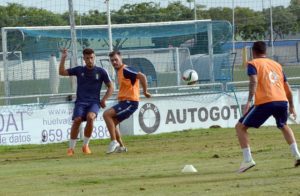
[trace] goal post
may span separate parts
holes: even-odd
[[[197,71],[201,81],[215,82],[227,80],[231,80],[231,66],[228,55],[231,51],[222,46],[231,41],[232,28],[229,22],[225,21],[197,20],[189,21],[155,22],[146,23],[118,24],[111,24],[113,49],[119,50],[124,54],[127,59],[127,63],[133,62],[138,63],[145,63],[153,66],[157,76],[153,87],[181,85],[185,84],[181,79],[181,74],[184,70],[192,68]],[[55,55],[58,62],[60,58],[60,52],[58,48],[58,43],[67,43],[72,41],[70,26],[37,26],[33,27],[6,27],[2,28],[3,38],[6,38],[2,44],[4,54],[7,53],[7,46],[12,47],[18,43],[17,38],[12,39],[12,33],[16,31],[22,32],[25,36],[22,47],[23,61],[22,65],[14,66],[9,66],[10,62],[6,55],[3,55],[6,89],[5,87],[6,96],[31,94],[50,93],[45,86],[40,86],[49,83],[49,59],[50,55]],[[110,50],[108,31],[109,25],[76,25],[75,29],[77,36],[76,40],[77,48],[71,49],[78,51],[77,61],[80,66],[83,62],[81,53],[84,48],[89,47],[93,48],[97,54],[107,57]],[[59,93],[72,93],[71,89],[65,78],[61,78]],[[19,85],[24,85],[28,82],[29,86],[23,88]],[[15,85],[12,93],[9,85]],[[70,62],[69,58],[66,63],[66,68]],[[98,64],[102,59],[96,59]],[[21,80],[27,80],[21,84]],[[112,75],[115,70],[111,70]],[[35,82],[39,85],[33,85]],[[23,72],[20,71],[21,66]]]

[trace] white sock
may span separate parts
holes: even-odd
[[[253,159],[252,158],[250,147],[246,148],[244,148],[242,149],[243,153],[243,157],[245,162],[249,162]]]
[[[77,140],[75,139],[70,139],[69,144],[69,148],[74,149],[75,149],[76,143]]]
[[[112,140],[113,143],[118,143],[117,140]]]
[[[291,151],[293,156],[297,158],[300,158],[300,154],[298,150],[297,143],[292,143],[290,146]]]
[[[85,136],[84,135],[83,141],[83,145],[88,145],[90,140],[90,138]]]

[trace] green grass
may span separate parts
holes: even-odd
[[[293,168],[293,159],[290,154],[289,149],[280,132],[274,127],[265,127],[258,130],[250,130],[250,135],[253,153],[257,166],[245,173],[239,175],[235,172],[238,168],[242,157],[234,129],[204,129],[157,135],[131,136],[123,137],[129,149],[129,153],[108,155],[104,154],[109,140],[91,141],[91,148],[94,153],[90,156],[84,156],[80,151],[81,142],[77,144],[75,157],[66,157],[67,143],[47,145],[0,146],[0,195],[115,195],[218,195],[299,195],[300,191],[299,181],[300,177],[300,168]],[[198,173],[190,174],[182,174],[181,170],[185,164],[192,164],[198,169]],[[299,130],[300,126],[292,126],[297,137],[300,138]]]

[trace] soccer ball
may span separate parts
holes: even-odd
[[[192,83],[198,81],[198,75],[196,71],[191,69],[187,69],[189,70],[185,70],[182,75],[182,79],[189,84],[190,83]]]

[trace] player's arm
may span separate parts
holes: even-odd
[[[64,76],[69,76],[69,72],[65,69],[65,61],[67,57],[68,53],[67,49],[63,49],[61,54],[61,58],[59,66],[59,75]]]
[[[247,102],[251,103],[253,100],[253,98],[255,94],[257,87],[258,80],[257,79],[257,75],[250,75],[249,78],[249,91],[248,98]]]
[[[284,88],[289,104],[289,111],[292,116],[293,114],[294,119],[296,119],[297,115],[295,109],[293,101],[293,98],[292,91],[288,82],[286,80],[284,83]]]
[[[249,78],[249,92],[247,102],[244,109],[244,114],[247,113],[251,106],[253,99],[254,96],[256,91],[257,85],[257,75],[250,75]]]
[[[247,71],[249,78],[249,92],[247,102],[244,109],[244,113],[246,113],[249,109],[253,100],[253,98],[255,94],[257,87],[258,80],[257,79],[257,71],[255,67],[253,65],[249,64],[248,65]]]
[[[145,75],[143,73],[139,72],[138,73],[136,77],[138,79],[139,79],[143,89],[143,94],[144,92],[145,97],[150,98],[151,96],[152,95],[148,92],[147,87],[147,79]]]
[[[103,108],[107,107],[106,106],[106,101],[113,93],[114,89],[112,81],[110,77],[109,76],[108,72],[105,69],[103,72],[103,81],[105,84],[107,88],[105,95],[104,95],[100,101],[100,106]]]
[[[114,90],[113,84],[110,80],[110,82],[106,83],[105,84],[107,88],[107,90],[105,94],[101,100],[100,103],[101,107],[104,108],[106,107],[106,102],[108,98],[112,95]]]

